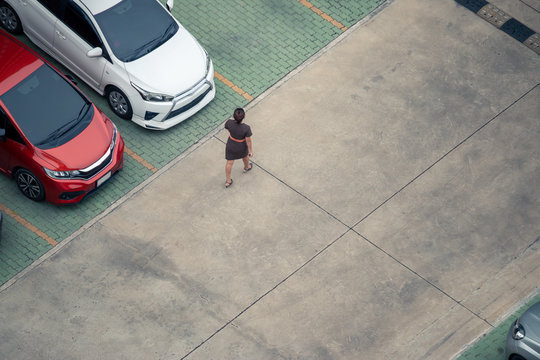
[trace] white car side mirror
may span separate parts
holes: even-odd
[[[172,9],[174,4],[174,0],[167,0],[166,4],[167,8],[169,11],[170,13]]]
[[[91,58],[99,57],[103,55],[103,52],[101,48],[99,47],[95,47],[87,52],[87,56]]]

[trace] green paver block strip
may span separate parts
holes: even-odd
[[[172,13],[198,40],[210,54],[216,71],[252,97],[258,96],[342,33],[337,27],[295,0],[256,0],[252,1],[228,0],[205,1],[188,0],[176,3]],[[166,131],[150,131],[115,116],[109,108],[105,99],[79,80],[78,85],[116,124],[128,148],[159,170],[222,123],[228,118],[236,107],[246,105],[248,101],[222,82],[216,79],[216,98],[206,107],[190,119]],[[19,192],[14,182],[6,176],[0,176],[0,202],[18,214],[58,242],[66,238],[125,194],[152,175],[151,171],[125,153],[123,170],[105,185],[79,204],[59,207],[46,203],[36,203],[26,199]],[[4,283],[49,249],[39,237],[11,219],[7,219],[0,245],[0,284]],[[316,0],[311,3],[337,21],[349,27],[382,4],[386,0]],[[17,37],[53,63],[61,71],[69,73],[66,69],[41,51],[24,36]]]
[[[8,216],[3,216],[2,239],[0,243],[0,284],[5,283],[23,269],[52,248],[47,242]]]
[[[505,346],[507,333],[513,321],[517,318],[529,307],[540,300],[540,294],[539,294],[529,301],[516,312],[503,321],[488,333],[483,335],[480,339],[456,359],[458,360],[504,360],[504,348]]]
[[[334,19],[346,26],[349,27],[355,24],[358,20],[363,18],[366,16],[379,6],[385,2],[385,0],[359,1],[332,0],[309,0],[312,4],[329,15]]]
[[[278,1],[252,1],[248,6],[242,1],[189,2],[173,9],[173,13],[188,30],[198,39],[209,52],[214,62],[217,71],[252,96],[256,97],[289,72],[343,32],[294,0],[280,0]],[[194,13],[206,14],[210,21],[203,21],[190,15]]]

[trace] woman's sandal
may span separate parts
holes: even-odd
[[[251,169],[252,171],[253,165],[254,164],[250,163],[250,167],[246,169],[245,167],[243,170],[244,174],[245,173],[250,171]]]
[[[233,182],[232,178],[229,183],[228,180],[225,184],[225,188],[229,188],[232,184]]]

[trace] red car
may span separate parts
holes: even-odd
[[[75,203],[83,199],[85,195],[97,188],[122,168],[124,143],[113,122],[86,97],[76,86],[42,58],[10,35],[0,30],[0,170],[15,179],[18,187],[25,196],[36,201],[46,200],[55,204]]]

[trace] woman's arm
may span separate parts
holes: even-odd
[[[251,157],[253,156],[253,152],[252,141],[251,137],[246,137],[246,141],[248,148],[249,152],[248,156]]]

